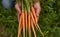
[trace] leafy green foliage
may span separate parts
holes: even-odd
[[[40,14],[39,22],[38,23],[39,23],[39,25],[42,30],[44,32],[45,35],[45,37],[60,37],[60,0],[40,0],[41,3],[41,8],[42,8],[42,10]],[[7,10],[3,8],[0,2],[0,34],[2,34],[2,35],[10,35],[11,37],[17,37],[17,29],[18,29],[17,13],[14,8],[10,10]],[[41,34],[37,31],[37,37],[42,37]],[[1,2],[1,1],[0,1]],[[4,29],[4,30],[3,29]]]

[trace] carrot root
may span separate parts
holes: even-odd
[[[37,23],[37,17],[34,7],[32,5],[31,9],[33,17],[34,15],[35,23]]]
[[[27,37],[27,11],[25,9],[25,18],[26,30],[26,37]]]
[[[18,37],[20,36],[23,25],[22,27],[22,14],[21,14],[19,22],[18,31]]]
[[[39,26],[37,22],[38,22],[38,21],[34,8],[32,6],[31,11],[32,9],[31,17],[34,24],[36,28],[42,35],[44,37],[44,35]],[[35,17],[35,18],[34,19],[34,17]]]
[[[22,19],[23,23],[22,21],[23,29],[23,37],[25,37],[25,24],[24,20],[25,22],[24,18],[24,11],[22,11],[22,15],[23,15],[22,17],[23,21]]]
[[[33,21],[32,24],[31,24],[34,35],[34,37],[36,37],[36,33],[34,28]]]
[[[34,27],[33,20],[34,22],[33,16],[31,11],[31,26],[35,37],[36,37],[36,33]]]
[[[44,34],[38,24],[37,23],[35,27],[37,27],[37,29],[41,34],[43,37],[44,37]]]
[[[31,21],[30,17],[30,13],[28,13],[28,27],[29,37],[31,37],[31,28],[30,19]]]

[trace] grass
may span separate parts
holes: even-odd
[[[48,0],[48,1],[41,0],[41,4],[42,10],[40,14],[39,22],[39,26],[40,26],[45,35],[45,37],[60,37],[60,2],[59,4],[60,1],[58,0],[55,2],[57,3],[51,4],[54,2],[52,0]],[[15,9],[15,8],[10,9],[12,10],[7,10],[3,8],[1,4],[1,0],[0,1],[0,37],[17,37],[17,32],[18,24],[17,17],[17,13]],[[41,34],[37,31],[36,30],[37,34],[37,37],[41,37]]]

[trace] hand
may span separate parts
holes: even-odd
[[[36,13],[38,19],[39,17],[39,16],[41,9],[39,1],[38,3],[37,1],[34,5],[34,6]]]
[[[39,17],[39,15],[41,10],[40,3],[38,2],[34,4],[34,6],[36,13],[38,19]],[[18,22],[20,17],[21,11],[21,3],[20,6],[17,2],[15,6],[15,7],[18,13]]]
[[[18,23],[20,18],[21,12],[21,2],[20,4],[16,3],[15,7],[17,11],[18,15]]]
[[[20,4],[16,3],[15,6],[16,9],[19,14],[21,14],[21,2]]]

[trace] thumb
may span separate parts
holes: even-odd
[[[21,13],[21,10],[19,4],[18,6],[18,2],[15,6],[16,9],[19,14]]]
[[[41,10],[40,3],[38,2],[34,4],[35,12],[36,10],[36,14],[39,18],[39,15]]]

